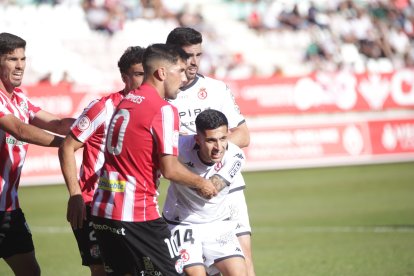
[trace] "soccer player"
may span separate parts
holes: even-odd
[[[205,197],[210,198],[216,195],[217,191],[212,182],[192,173],[179,162],[177,157],[178,153],[179,119],[177,109],[163,99],[175,99],[179,88],[186,79],[185,72],[187,55],[179,48],[164,44],[154,44],[147,47],[143,57],[144,81],[140,88],[130,92],[118,106],[111,120],[106,139],[105,160],[92,204],[92,219],[104,260],[106,272],[110,275],[142,275],[147,269],[148,263],[153,263],[158,271],[165,275],[182,275],[182,262],[178,252],[170,256],[170,249],[173,245],[167,223],[161,218],[157,201],[159,180],[161,174],[166,178],[192,187]]]
[[[242,148],[249,145],[250,139],[248,128],[244,118],[240,113],[239,109],[230,90],[224,82],[207,77],[198,73],[199,66],[202,54],[202,37],[201,33],[194,29],[186,27],[178,27],[171,31],[167,38],[166,43],[179,46],[189,55],[188,64],[186,71],[188,82],[181,88],[177,98],[170,102],[179,109],[180,121],[180,134],[195,134],[195,119],[199,113],[206,109],[215,109],[224,113],[228,120],[230,132],[228,139],[235,144]],[[249,276],[255,276],[251,250],[251,230],[246,202],[244,194],[245,184],[243,177],[239,174],[227,197],[226,201],[232,213],[231,220],[235,221],[237,226],[236,233],[243,250],[248,269]]]
[[[139,87],[143,80],[144,73],[142,63],[143,54],[145,49],[138,46],[127,48],[119,60],[118,65],[122,79],[125,85],[123,90],[113,93],[92,102],[88,106],[78,118],[72,127],[71,133],[66,136],[59,150],[59,154],[62,172],[70,195],[68,202],[67,219],[70,223],[73,229],[79,248],[82,260],[82,265],[89,266],[92,276],[101,276],[106,275],[101,257],[98,243],[96,239],[90,215],[91,209],[90,205],[94,192],[96,188],[100,170],[104,161],[104,156],[105,138],[110,120],[116,107],[125,96],[131,91]],[[77,180],[75,152],[83,146],[83,161],[81,167],[79,181]]]
[[[40,275],[40,268],[35,256],[35,252],[31,233],[20,206],[18,198],[18,190],[22,168],[28,148],[28,143],[50,147],[59,147],[63,138],[49,133],[44,130],[63,135],[67,134],[74,119],[70,118],[61,119],[56,116],[45,111],[31,102],[18,87],[21,85],[26,65],[26,40],[13,34],[2,32],[0,36],[0,184],[0,258],[3,258],[13,271],[15,275]]]
[[[176,239],[176,243],[182,256],[186,275],[206,275],[206,269],[209,274],[214,274],[216,270],[213,265],[224,275],[229,276],[247,275],[247,269],[242,251],[235,233],[234,222],[229,220],[230,211],[225,203],[226,197],[236,176],[241,170],[245,160],[243,152],[239,147],[228,141],[228,120],[222,112],[212,109],[207,109],[198,115],[195,122],[197,134],[180,136],[179,143],[179,161],[192,171],[207,179],[212,180],[220,194],[211,199],[206,199],[198,195],[195,190],[175,182],[170,183],[163,212],[164,219],[169,223],[172,236]]]

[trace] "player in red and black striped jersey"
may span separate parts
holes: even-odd
[[[31,234],[20,206],[18,198],[18,190],[21,172],[25,159],[29,143],[56,148],[62,142],[62,138],[49,133],[44,130],[63,135],[67,134],[74,120],[72,118],[62,119],[43,110],[34,104],[17,88],[21,85],[26,65],[26,58],[25,53],[26,41],[15,35],[8,33],[0,33],[0,258],[4,258],[7,263],[16,275],[40,275],[40,268],[35,257],[34,247]]]
[[[82,258],[82,265],[90,267],[92,276],[106,275],[91,218],[91,209],[90,205],[96,188],[99,176],[100,170],[104,162],[104,153],[105,141],[108,125],[116,107],[125,96],[131,91],[139,87],[143,80],[144,73],[142,63],[143,54],[145,49],[138,46],[127,48],[119,60],[118,65],[122,79],[125,85],[123,90],[108,95],[93,101],[84,110],[73,125],[70,133],[65,139],[59,150],[59,155],[61,162],[61,167],[70,196],[68,203],[67,218],[73,229]],[[83,146],[83,158],[80,171],[79,182],[76,173],[76,165],[75,152]]]

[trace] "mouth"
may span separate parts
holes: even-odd
[[[188,72],[192,74],[196,74],[197,72],[197,70],[198,68],[194,66],[190,66],[192,67],[188,67],[187,70]]]
[[[13,79],[17,80],[21,80],[23,77],[23,71],[19,71],[17,72],[13,72],[12,76],[13,78]]]

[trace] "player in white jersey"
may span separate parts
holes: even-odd
[[[244,118],[240,113],[239,109],[230,90],[224,82],[217,80],[198,74],[198,69],[202,53],[202,34],[192,28],[182,27],[178,27],[171,31],[167,38],[166,44],[173,44],[181,47],[190,57],[187,65],[186,74],[188,81],[186,85],[180,88],[180,92],[175,100],[170,102],[178,108],[181,123],[180,128],[181,134],[195,134],[195,120],[198,114],[204,110],[209,108],[218,110],[224,113],[228,119],[230,132],[229,137],[230,141],[242,148],[249,145],[250,139],[248,128]],[[244,194],[245,183],[241,173],[237,178],[227,197],[228,208],[231,210],[231,220],[236,221],[236,234],[242,247],[248,268],[249,276],[255,276],[251,250],[251,230],[246,202]]]
[[[72,127],[71,132],[65,139],[59,150],[59,154],[62,171],[70,196],[68,201],[67,218],[71,225],[77,241],[82,260],[82,265],[89,266],[92,276],[106,275],[102,260],[98,242],[96,238],[91,217],[91,209],[90,205],[97,185],[100,170],[104,161],[104,152],[105,140],[109,123],[116,107],[123,98],[131,91],[139,87],[143,80],[144,74],[142,62],[143,54],[145,49],[138,46],[127,48],[118,62],[118,66],[125,86],[122,90],[110,94],[92,102],[82,113],[78,118]],[[79,148],[83,148],[83,158],[78,181],[76,171],[76,166],[75,153]]]
[[[229,220],[230,211],[225,203],[227,195],[243,166],[245,158],[242,150],[227,140],[228,132],[228,122],[226,116],[221,112],[211,108],[200,113],[196,120],[197,135],[180,136],[179,145],[179,161],[191,171],[213,182],[219,192],[216,197],[209,199],[203,198],[193,189],[171,181],[164,206],[163,215],[165,219],[170,225],[171,234],[175,240],[182,258],[186,275],[204,275],[206,271],[210,274],[217,273],[217,269],[224,275],[247,275],[247,270],[243,255],[235,231],[234,222]]]

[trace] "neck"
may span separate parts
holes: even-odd
[[[4,94],[9,98],[12,98],[14,90],[14,88],[13,87],[9,89],[6,88],[3,83],[0,83],[0,89],[3,93]]]

